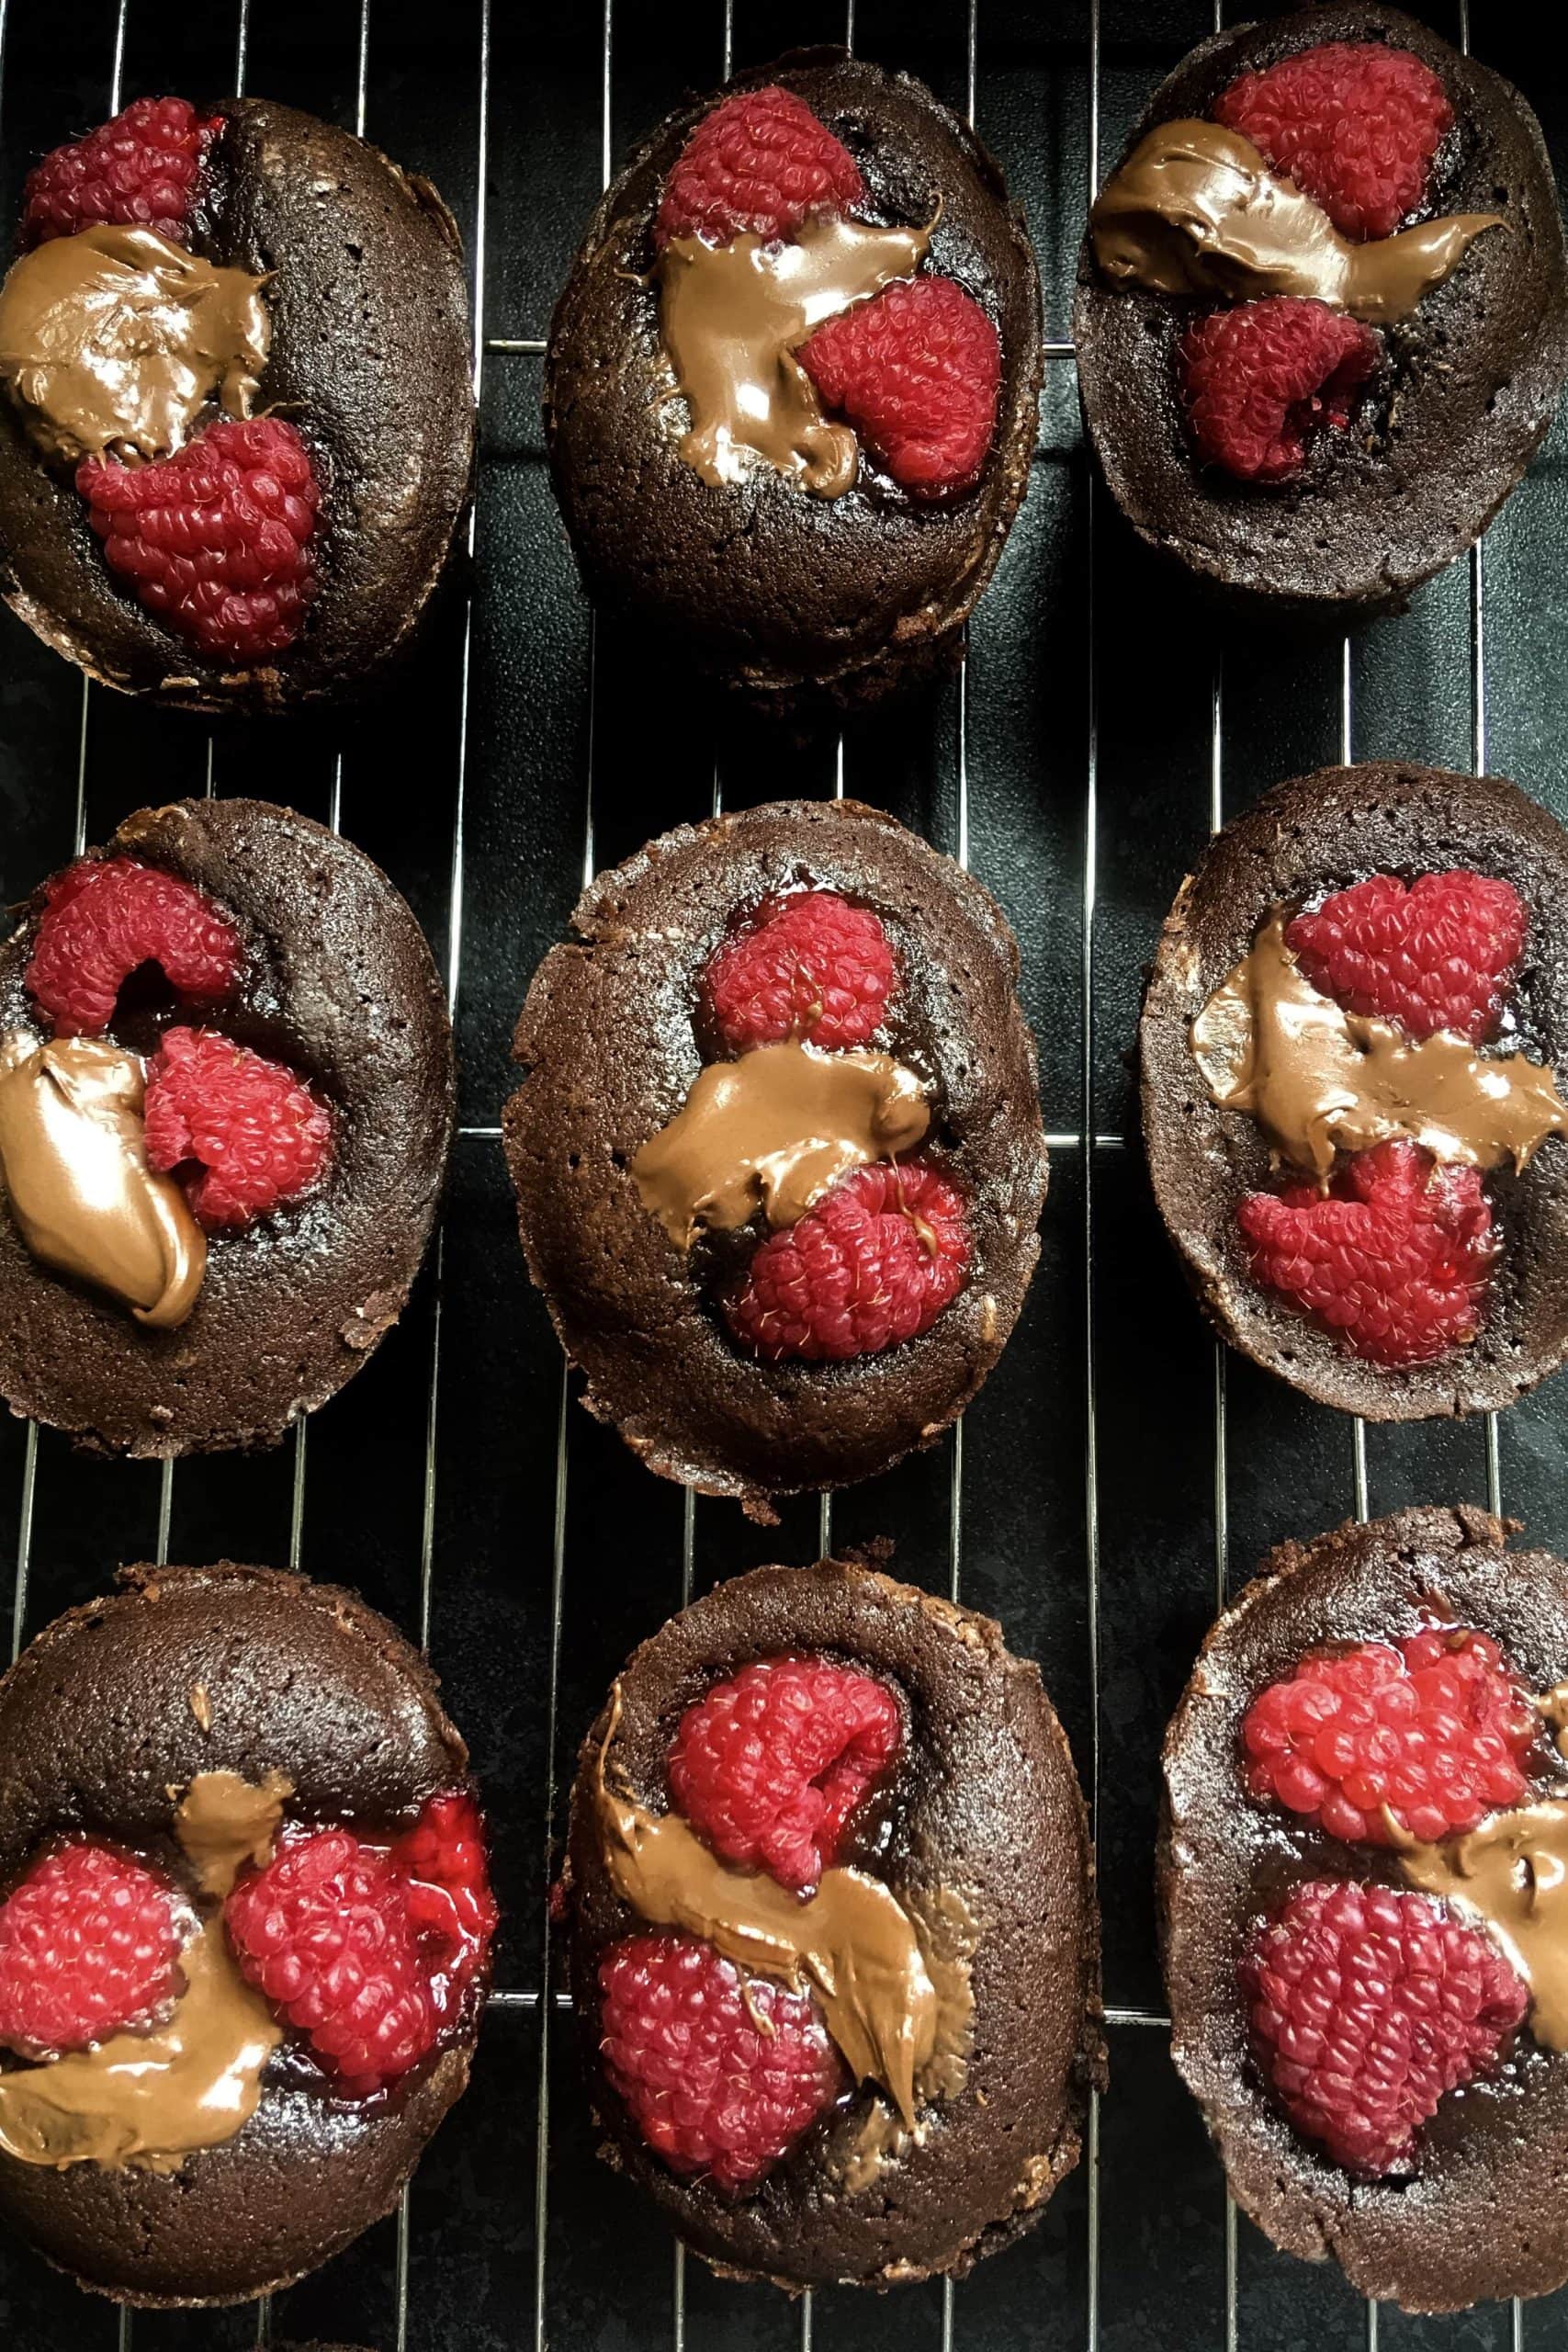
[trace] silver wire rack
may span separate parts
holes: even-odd
[[[1032,496],[953,687],[900,741],[887,793],[878,742],[840,739],[786,786],[887,799],[996,886],[1034,959],[1054,1184],[1033,1318],[1048,1329],[974,1408],[968,1471],[963,1424],[919,1470],[786,1517],[766,1539],[687,1490],[673,1515],[579,1410],[540,1315],[520,1304],[508,1340],[525,1366],[514,1419],[495,1409],[479,1464],[498,1476],[526,1416],[535,1522],[514,1534],[524,1691],[484,1695],[536,1711],[531,1768],[491,1791],[513,1924],[469,2099],[450,2121],[378,2245],[271,2305],[205,2319],[111,2312],[0,2258],[0,2339],[28,2352],[72,2336],[90,2347],[261,2346],[302,2334],[484,2352],[493,2346],[869,2346],[921,2337],[942,2346],[1378,2344],[1379,2312],[1268,2250],[1238,2217],[1168,2064],[1145,1897],[1121,1921],[1121,1887],[1153,1845],[1153,1758],[1200,1629],[1270,1541],[1406,1499],[1506,1498],[1500,1430],[1377,1438],[1279,1394],[1207,1340],[1145,1235],[1122,1053],[1159,915],[1205,833],[1280,773],[1363,750],[1486,766],[1489,680],[1483,554],[1376,642],[1280,655],[1182,618],[1167,779],[1119,688],[1127,600],[1149,594],[1084,463],[1066,330],[1074,250],[1101,167],[1159,74],[1211,27],[1209,0],[940,1],[927,9],[705,0],[662,83],[648,58],[670,34],[664,12],[604,0],[552,28],[578,91],[569,120],[551,121],[526,85],[539,22],[472,0],[420,39],[461,52],[476,387],[486,427],[462,604],[422,675],[432,741],[446,742],[437,815],[421,818],[423,897],[475,1084],[466,1087],[453,1190],[422,1305],[383,1352],[410,1452],[387,1600],[439,1659],[482,1771],[491,1726],[461,1705],[473,1643],[462,1494],[477,1389],[513,1363],[475,1340],[475,1315],[497,1278],[474,1250],[511,1248],[498,1139],[506,1017],[519,999],[506,894],[526,867],[550,868],[543,902],[515,922],[537,953],[598,863],[668,823],[766,793],[719,741],[687,744],[643,805],[604,766],[626,653],[579,611],[564,662],[552,644],[523,673],[541,708],[523,711],[490,581],[516,563],[536,501],[539,308],[490,324],[499,300],[545,302],[573,246],[570,206],[541,239],[518,152],[592,142],[570,165],[579,196],[608,183],[616,152],[680,94],[806,39],[833,38],[940,76],[1028,195],[1047,281],[1049,374]],[[769,1555],[800,1559],[878,1531],[886,1516],[904,1528],[912,1574],[1025,1625],[1069,1723],[1095,1820],[1107,1899],[1111,2090],[1090,2112],[1085,2164],[1032,2241],[975,2276],[877,2302],[719,2288],[620,2199],[603,2222],[546,1905],[571,1749],[609,1665],[705,1578]],[[317,1486],[382,1476],[374,1437],[335,1406],[254,1476],[163,1464],[149,1515],[145,1464],[94,1471],[89,1523],[124,1528],[118,1556],[202,1537],[242,1557],[266,1534],[293,1565],[335,1575],[341,1509],[316,1532]],[[82,685],[69,779],[60,718],[46,732],[41,872],[156,790],[268,788],[242,744],[179,732],[178,785],[166,782],[167,744]],[[71,1456],[31,1426],[18,1433],[12,1655],[53,1609],[100,1587],[115,1555],[56,1564],[73,1517]],[[317,13],[341,114],[407,159],[419,64],[402,0],[347,0]],[[397,876],[398,816],[352,736],[308,735],[301,753],[326,819],[362,835]],[[186,47],[141,0],[106,0],[102,97],[112,113],[134,87],[193,79]],[[1154,1540],[1144,1445],[1168,1381],[1179,1381],[1183,1490],[1158,1525],[1170,1555],[1141,1582],[1136,1545]],[[1516,2348],[1563,2325],[1554,2303],[1445,2324],[1382,2319],[1390,2342]],[[1550,553],[1558,458],[1540,499],[1523,493],[1505,553],[1505,598],[1517,620]],[[1540,755],[1541,709],[1562,720],[1561,667],[1507,660],[1508,752]],[[1520,1487],[1539,1524],[1563,1462],[1560,1412],[1519,1408]],[[280,0],[238,0],[237,17],[200,36],[243,92]],[[998,1488],[1049,1453],[1055,1521],[993,1519]],[[1039,767],[1020,784],[1006,757],[1033,628],[1049,682],[1025,713]],[[403,144],[380,129],[378,59],[396,40]],[[636,1598],[596,1626],[615,1574],[595,1553],[613,1523]],[[1162,1653],[1153,1682],[1128,1694],[1123,1660],[1145,1639]],[[0,0],[0,74],[7,50],[37,0]],[[1467,47],[1469,7],[1423,12]],[[35,146],[69,132],[44,121],[45,94],[25,117]],[[44,683],[57,712],[78,689],[57,663]],[[1127,1233],[1152,1306],[1124,1291]],[[508,706],[525,768],[502,777]],[[618,94],[625,51],[636,58],[636,115]],[[1150,791],[1172,812],[1142,842]],[[1564,795],[1558,768],[1520,780]]]

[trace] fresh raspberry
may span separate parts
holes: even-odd
[[[736,1335],[765,1360],[840,1361],[870,1354],[924,1333],[958,1293],[970,1260],[971,1245],[962,1198],[936,1170],[914,1161],[902,1166],[881,1162],[857,1170],[836,1185],[797,1223],[771,1236],[754,1253],[744,1285],[726,1310]]]
[[[602,2055],[610,2079],[649,2145],[678,2173],[706,2173],[726,2193],[736,2194],[766,2172],[848,2086],[846,2073],[811,1997],[761,1976],[745,1978],[708,1944],[671,1936],[640,1935],[613,1945],[600,1962]]]
[[[59,1035],[100,1035],[112,1020],[122,984],[143,965],[157,964],[175,992],[186,1001],[218,1001],[230,994],[238,981],[243,959],[243,943],[232,923],[202,891],[172,874],[129,859],[79,860],[48,886],[46,909],[39,920],[26,976],[26,985]]]
[[[191,639],[213,660],[244,666],[286,650],[298,636],[318,585],[312,546],[321,496],[312,460],[296,427],[276,417],[217,423],[168,457],[131,468],[107,457],[85,459],[75,476],[110,568],[128,581],[140,601],[172,630]]]
[[[1301,51],[1263,71],[1244,74],[1221,95],[1214,107],[1215,119],[1251,141],[1270,164],[1320,203],[1342,234],[1352,239],[1384,239],[1424,202],[1430,162],[1454,119],[1438,74],[1414,53],[1379,42],[1333,42]]]
[[[723,1860],[744,1869],[763,1869],[783,1883],[804,1893],[834,1863],[847,1823],[898,1750],[902,1735],[898,1702],[874,1677],[808,1656],[784,1655],[748,1665],[738,1676],[716,1684],[684,1713],[671,1748],[669,1777],[675,1802],[692,1826]]]
[[[1296,1887],[1276,1920],[1258,1930],[1238,1973],[1265,2071],[1297,2130],[1324,2144],[1331,2159],[1359,2174],[1378,2176],[1410,2167],[1416,2128],[1434,2113],[1442,2097],[1488,2068],[1529,2008],[1528,1986],[1483,1935],[1461,1924],[1442,1905],[1416,1894],[1338,1882],[1316,1882]]]
[[[456,2016],[468,1986],[487,1955],[497,1926],[497,1906],[490,1886],[484,1825],[477,1802],[465,1792],[451,1792],[427,1799],[414,1825],[393,1842],[390,1860],[407,1881],[409,1914],[424,1955],[440,2018],[445,2025]]]
[[[148,1158],[154,1168],[168,1171],[198,1162],[186,1175],[185,1190],[193,1214],[209,1230],[243,1228],[263,1214],[299,1200],[322,1175],[332,1146],[332,1119],[326,1105],[290,1070],[212,1031],[177,1028],[165,1031],[148,1069],[143,1127]]]
[[[735,1052],[791,1038],[805,1038],[825,1050],[863,1046],[884,1020],[895,976],[891,947],[878,917],[832,892],[814,891],[766,900],[750,927],[719,945],[703,978],[706,1005],[726,1045]]]
[[[864,182],[852,156],[798,96],[774,85],[726,98],[698,123],[668,176],[654,227],[654,243],[660,250],[673,237],[700,237],[712,245],[724,245],[744,232],[768,241],[792,238],[808,219],[849,209],[865,198]]]
[[[799,349],[797,355],[826,406],[842,413],[889,474],[916,498],[935,498],[969,489],[978,479],[993,439],[1001,375],[1001,346],[993,322],[974,298],[949,277],[925,277],[892,284],[876,296],[826,321]]]
[[[0,2042],[28,2057],[85,2048],[148,2021],[178,1987],[176,1965],[183,1939],[175,1893],[166,1881],[124,1855],[100,1845],[79,1842],[59,1848],[38,1861],[0,1905]]]
[[[1357,1355],[1390,1367],[1433,1361],[1474,1337],[1481,1323],[1487,1281],[1497,1250],[1491,1212],[1474,1169],[1435,1164],[1430,1153],[1397,1138],[1355,1157],[1331,1182],[1326,1196],[1312,1184],[1292,1185],[1279,1194],[1247,1194],[1236,1212],[1257,1279],[1318,1317]]]
[[[443,2023],[411,1906],[406,1878],[383,1848],[367,1844],[344,1829],[330,1829],[284,1839],[266,1866],[242,1877],[224,1906],[228,1936],[242,1972],[284,2021],[305,2032],[321,2064],[349,2097],[367,2097],[400,2077],[430,2053]]]
[[[1502,1014],[1507,985],[1523,947],[1528,918],[1512,884],[1461,869],[1421,876],[1409,888],[1396,876],[1379,874],[1326,898],[1317,910],[1297,915],[1287,929],[1286,940],[1312,985],[1356,1014],[1394,1021],[1414,1039],[1453,1029],[1478,1044],[1494,1031]]]
[[[1278,296],[1209,314],[1191,326],[1180,346],[1181,384],[1190,429],[1201,457],[1241,480],[1269,484],[1294,478],[1304,466],[1308,431],[1318,426],[1342,430],[1348,423],[1358,390],[1379,365],[1380,345],[1371,328],[1317,301]]]
[[[1388,1847],[1403,1834],[1428,1843],[1472,1830],[1488,1812],[1517,1804],[1526,1789],[1522,1764],[1539,1728],[1529,1700],[1507,1670],[1498,1644],[1480,1632],[1444,1625],[1388,1644],[1371,1643],[1307,1653],[1289,1678],[1267,1688],[1249,1708],[1243,1728],[1246,1783],[1254,1799],[1280,1804],[1337,1838]]]
[[[207,149],[221,126],[218,119],[200,119],[188,101],[175,97],[140,99],[82,139],[56,147],[31,170],[25,185],[20,240],[25,247],[104,223],[147,227],[172,243],[186,244]]]

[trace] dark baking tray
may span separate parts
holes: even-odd
[[[535,6],[462,0],[240,0],[177,13],[151,0],[1,1],[5,217],[34,153],[137,93],[251,88],[353,124],[438,181],[461,220],[482,294],[484,447],[472,562],[404,675],[351,718],[220,733],[92,691],[9,617],[0,627],[0,900],[9,900],[136,805],[208,789],[268,794],[343,823],[410,895],[448,970],[463,1064],[462,1114],[442,1243],[400,1329],[351,1388],[277,1454],[157,1466],[96,1464],[13,1423],[0,1431],[0,1532],[22,1638],[131,1557],[286,1559],[355,1585],[428,1642],[490,1795],[508,1924],[471,2090],[429,2153],[403,2213],[267,2309],[123,2320],[10,2244],[0,2247],[0,2343],[6,2352],[216,2352],[313,2336],[409,2352],[604,2352],[1047,2347],[1359,2347],[1380,2331],[1335,2269],[1290,2262],[1228,2213],[1222,2177],[1166,2053],[1150,1890],[1159,1735],[1215,1604],[1278,1539],[1409,1501],[1498,1498],[1548,1544],[1568,1544],[1562,1381],[1487,1424],[1362,1431],[1215,1351],[1156,1226],[1136,1147],[1128,1059],[1140,980],[1162,913],[1213,821],[1279,776],[1354,752],[1500,769],[1568,815],[1563,430],[1484,544],[1393,621],[1356,637],[1277,642],[1217,622],[1145,563],[1089,481],[1068,350],[1051,358],[1031,492],[974,630],[965,678],[846,741],[797,750],[704,717],[637,644],[591,624],[541,464],[537,356],[554,294],[611,158],[691,86],[847,29],[843,5]],[[497,1136],[511,1027],[533,964],[561,931],[585,870],[711,807],[843,786],[968,855],[1018,927],[1055,1157],[1041,1269],[1021,1326],[959,1438],[833,1503],[831,1538],[895,1537],[902,1573],[995,1612],[1044,1672],[1098,1804],[1112,2075],[1085,2163],[1026,2242],[957,2288],[786,2299],[715,2281],[596,2160],[550,1965],[543,1898],[573,1746],[616,1664],[695,1587],[757,1562],[815,1557],[830,1515],[795,1503],[773,1532],[651,1478],[571,1400],[545,1316],[525,1280]],[[855,45],[968,104],[1028,209],[1060,340],[1095,152],[1109,160],[1156,80],[1213,25],[1210,1],[860,0]],[[1531,0],[1476,11],[1476,48],[1528,90],[1565,168],[1568,93]],[[1386,2347],[1544,2347],[1568,2317],[1562,2300],[1436,2323],[1380,2316]],[[1451,40],[1467,31],[1457,4],[1419,11]]]

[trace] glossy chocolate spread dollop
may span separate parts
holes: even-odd
[[[243,1862],[269,1858],[291,1784],[272,1773],[257,1787],[227,1771],[197,1775],[174,1812],[175,1835],[195,1866],[203,1892],[218,1905],[184,1948],[179,1963],[185,1985],[166,2023],[146,2033],[121,2033],[90,2050],[0,2075],[0,2150],[22,2162],[61,2169],[83,2162],[172,2173],[195,2151],[231,2140],[256,2109],[264,2067],[283,2037],[264,1999],[245,1983],[227,1946],[220,1905]]]
[[[751,460],[760,459],[823,498],[837,498],[854,486],[860,450],[852,428],[825,421],[815,387],[794,353],[823,322],[919,269],[929,247],[931,229],[884,228],[839,218],[807,223],[794,241],[769,243],[748,232],[720,248],[695,238],[672,238],[660,254],[657,269],[664,349],[691,418],[680,454],[712,486],[739,481]]]
[[[172,1329],[189,1317],[206,1266],[206,1242],[178,1184],[148,1163],[143,1135],[144,1070],[139,1057],[104,1040],[69,1037],[43,1043],[23,1029],[0,1035],[0,1184],[23,1242],[40,1262],[110,1293],[148,1326]]]
[[[1326,1177],[1337,1150],[1358,1153],[1401,1136],[1428,1148],[1440,1160],[1491,1170],[1508,1160],[1521,1170],[1549,1135],[1568,1129],[1568,1109],[1559,1096],[1553,1072],[1525,1055],[1488,1057],[1454,1032],[1412,1041],[1392,1023],[1348,1012],[1312,987],[1284,940],[1285,910],[1275,908],[1249,952],[1215,990],[1191,1024],[1191,1051],[1216,1102],[1256,1117],[1277,1155],[1291,1165]]]
[[[1397,1856],[1401,1871],[1411,1884],[1471,1914],[1500,1947],[1530,1989],[1530,2028],[1537,2040],[1551,2050],[1568,2050],[1568,1802],[1546,1800],[1491,1816],[1471,1833],[1436,1845],[1408,1845]]]
[[[49,458],[71,464],[104,453],[150,459],[179,448],[209,402],[232,418],[250,415],[272,334],[260,278],[236,268],[220,267],[145,228],[105,224],[47,241],[18,259],[0,288],[0,376],[31,439]]]
[[[1429,221],[1380,240],[1354,244],[1341,235],[1322,208],[1285,175],[1272,172],[1258,150],[1242,135],[1208,120],[1187,119],[1160,124],[1145,138],[1099,196],[1089,218],[1096,259],[1109,278],[1178,296],[1219,296],[1244,302],[1275,295],[1314,299],[1373,323],[1410,317],[1425,293],[1454,272],[1475,237],[1506,222],[1499,214],[1464,214]]]
[[[630,1169],[644,1204],[680,1248],[690,1249],[699,1226],[723,1231],[742,1227],[761,1206],[774,1227],[796,1223],[829,1186],[852,1170],[912,1148],[928,1131],[930,1114],[924,1088],[916,1074],[886,1054],[862,1050],[825,1054],[798,1042],[762,1046],[704,1068],[676,1118],[639,1148]]]
[[[886,1884],[853,1868],[829,1868],[812,1895],[803,1898],[765,1874],[742,1871],[722,1862],[677,1814],[658,1816],[610,1784],[607,1758],[619,1719],[619,1685],[612,1698],[609,1727],[597,1758],[594,1800],[607,1866],[618,1894],[643,1919],[704,1939],[738,1966],[816,1993],[828,2030],[857,2082],[880,2085],[891,2098],[901,2129],[912,2132],[922,2098],[945,2095],[966,2044],[973,2003],[966,1948],[960,1958],[952,1937],[932,1937],[931,1960],[916,1919]]]

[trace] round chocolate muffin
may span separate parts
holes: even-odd
[[[454,1114],[454,1069],[446,1001],[429,949],[407,905],[363,852],[315,822],[261,801],[216,798],[179,803],[130,817],[111,841],[36,891],[0,955],[0,1389],[15,1412],[62,1429],[95,1450],[152,1456],[270,1444],[352,1376],[399,1317],[424,1251],[438,1203]]]
[[[1010,1657],[995,1623],[846,1560],[802,1569],[766,1567],[718,1586],[635,1652],[584,1744],[573,1792],[566,1876],[571,1979],[607,2159],[652,2196],[688,2244],[726,2276],[764,2277],[787,2289],[958,2276],[1024,2231],[1078,2158],[1087,2091],[1101,2079],[1098,1928],[1087,1821],[1067,1745],[1032,1664]],[[694,2047],[665,2048],[657,2023],[674,1983]],[[715,2059],[724,2094],[705,2107],[701,2087]]]
[[[1033,1271],[1047,1170],[1032,1046],[1015,996],[1017,945],[998,905],[976,880],[884,814],[854,803],[782,802],[675,830],[592,883],[574,911],[575,943],[552,949],[534,978],[513,1045],[525,1074],[502,1125],[525,1253],[569,1356],[587,1374],[586,1406],[614,1423],[649,1467],[770,1517],[769,1496],[865,1478],[940,1433],[974,1396],[1006,1343]]]
[[[189,132],[201,159],[174,237],[106,224],[58,238],[30,198],[22,254],[0,302],[0,582],[10,604],[39,635],[100,682],[201,711],[284,709],[353,689],[409,639],[444,568],[468,493],[475,446],[467,288],[457,226],[435,190],[352,134],[267,99],[233,98],[209,107]],[[139,572],[108,558],[75,477],[80,460],[124,452],[162,462],[164,481],[252,413],[275,422],[303,448],[313,479],[314,519],[305,542],[310,582],[291,622],[264,632],[253,610],[206,635],[139,594]],[[129,334],[188,378],[175,411],[153,420],[144,407],[168,387],[144,367],[84,382],[85,367],[60,367],[54,336],[78,362],[87,331],[62,257],[85,243],[103,247],[79,261],[136,288]],[[237,295],[242,304],[227,344],[213,338],[212,311]],[[231,538],[254,548],[254,530],[230,515]],[[254,571],[234,573],[236,590],[265,585]]]
[[[952,664],[1028,482],[1042,363],[1039,283],[1021,213],[973,132],[912,78],[826,49],[797,52],[676,111],[640,146],[596,210],[554,316],[545,374],[545,416],[553,478],[585,582],[595,598],[693,665],[774,709],[860,703]],[[768,187],[781,147],[818,191],[791,204]],[[878,409],[904,401],[906,443]],[[852,327],[854,348],[827,357],[831,338]],[[746,146],[757,106],[774,111]],[[874,356],[861,339],[886,335]]]
[[[1535,115],[1509,84],[1400,10],[1335,4],[1227,28],[1198,47],[1155,93],[1095,209],[1079,263],[1074,328],[1084,414],[1107,485],[1144,544],[1221,589],[1241,592],[1291,617],[1393,607],[1478,538],[1519,480],[1549,426],[1568,368],[1568,264],[1551,169]],[[1339,43],[1363,53],[1315,81],[1284,62]],[[1274,434],[1249,444],[1244,385],[1275,404]],[[1367,187],[1355,172],[1393,151],[1404,169]],[[1386,53],[1402,61],[1390,88]]]
[[[1314,2259],[1336,2256],[1359,2291],[1420,2312],[1456,2310],[1485,2298],[1540,2295],[1568,2280],[1568,2225],[1558,2188],[1568,2126],[1564,2026],[1553,1984],[1564,1927],[1550,1857],[1568,1840],[1568,1771],[1560,1750],[1568,1705],[1568,1566],[1544,1553],[1505,1550],[1506,1524],[1474,1509],[1415,1509],[1281,1548],[1211,1633],[1167,1738],[1159,1883],[1175,2062],[1203,2109],[1238,2204],[1280,2248]],[[1324,1946],[1281,1960],[1276,1928],[1326,1885],[1338,1904],[1366,1904],[1382,1936],[1415,1905],[1419,1934],[1443,1937],[1450,1994],[1431,2006],[1439,2043],[1482,1978],[1507,1994],[1484,2039],[1399,2113],[1401,2145],[1348,2164],[1341,2138],[1389,2117],[1357,2063],[1362,2027],[1334,2015],[1332,1994],[1316,2018],[1324,2041],[1339,2044],[1340,2086],[1314,2114],[1315,2048],[1303,2039],[1282,2081],[1269,2073],[1277,1982],[1245,1994],[1237,1977],[1260,1942],[1306,2000]],[[1354,1748],[1372,1718],[1404,1735],[1399,1765],[1371,1764],[1371,1788],[1347,1780],[1308,1810],[1315,1792],[1290,1783],[1306,1750],[1280,1745],[1307,1693],[1317,1757],[1339,1736]],[[1385,2044],[1392,2079],[1424,2064],[1420,2034],[1404,2042],[1387,2006],[1404,1996],[1396,1966],[1370,1996],[1371,2048]],[[1352,1792],[1364,1815],[1335,1811]]]
[[[1553,1072],[1568,1059],[1567,837],[1551,817],[1508,783],[1389,762],[1325,770],[1279,786],[1219,832],[1181,889],[1164,928],[1140,1023],[1143,1126],[1156,1199],[1203,1307],[1234,1346],[1311,1396],[1380,1421],[1503,1408],[1558,1366],[1568,1350],[1568,1146]]]
[[[390,2211],[429,2138],[465,2086],[489,1969],[494,1915],[465,1746],[439,1705],[434,1677],[396,1630],[352,1594],[283,1573],[225,1564],[205,1568],[132,1567],[116,1594],[69,1612],[37,1637],[0,1685],[0,2213],[43,2255],[90,2288],[137,2305],[231,2303],[290,2283]],[[119,1933],[86,1983],[81,1956],[96,1951],[118,1889]],[[107,1873],[95,1905],[86,1871]]]

